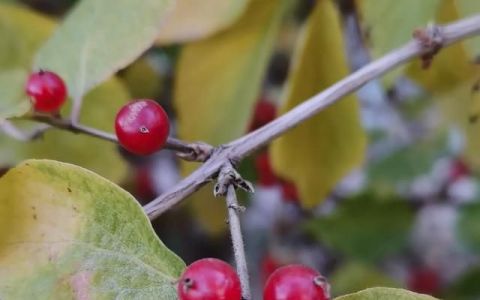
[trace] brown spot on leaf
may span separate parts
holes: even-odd
[[[72,191],[70,187],[67,187],[67,190],[70,194]]]
[[[34,215],[32,216],[34,220],[37,220],[37,215],[36,214],[32,214]]]

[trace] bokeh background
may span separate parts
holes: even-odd
[[[327,115],[329,121],[306,125],[310,128],[274,145],[287,151],[265,147],[240,163],[239,172],[256,186],[256,194],[239,193],[242,205],[247,207],[242,219],[248,259],[254,292],[258,295],[268,275],[280,266],[293,263],[310,265],[329,278],[335,296],[374,286],[401,287],[447,299],[480,299],[480,189],[478,173],[480,158],[478,118],[480,111],[478,59],[479,37],[467,42],[450,47],[433,60],[429,70],[422,70],[420,60],[367,84],[356,93],[359,114],[356,122],[352,107],[336,108]],[[236,128],[243,125],[242,135],[266,124],[295,104],[314,94],[308,86],[304,92],[284,92],[289,80],[308,81],[309,63],[319,70],[319,82],[307,83],[318,91],[410,39],[413,29],[431,22],[446,22],[480,12],[479,1],[430,0],[410,1],[297,0],[289,5],[272,40],[272,51],[252,53],[253,61],[267,61],[265,71],[257,74],[261,77],[259,88],[237,91],[240,98],[233,107],[222,107],[221,103],[208,103],[204,94],[197,94],[204,82],[195,83],[185,73],[220,83],[211,89],[212,95],[225,96],[222,86],[231,66],[228,61],[222,65],[223,73],[205,73],[197,66],[184,62],[202,61],[203,57],[192,53],[202,47],[201,42],[191,41],[155,45],[110,80],[88,95],[81,119],[92,126],[111,131],[116,109],[130,98],[154,98],[167,109],[172,121],[172,133],[188,140],[203,140],[217,145],[239,135]],[[21,141],[36,125],[26,122],[16,122],[3,127],[0,136],[0,163],[5,170],[26,158],[52,158],[85,166],[119,183],[144,205],[170,188],[198,165],[178,161],[171,151],[163,151],[149,157],[136,157],[103,141],[66,132],[53,131],[34,141]],[[203,257],[216,257],[230,261],[232,257],[224,200],[213,198],[212,187],[208,185],[182,204],[154,221],[154,226],[164,243],[188,263]],[[2,0],[0,4],[0,68],[6,69],[14,57],[33,51],[17,44],[7,19],[13,15],[2,7],[23,7],[54,22],[61,20],[77,0]],[[324,49],[326,41],[311,39],[309,57],[299,58],[298,49],[310,16],[314,13],[318,1],[331,3],[338,21],[345,61],[332,56],[333,50]],[[245,17],[251,7],[228,26],[206,38],[216,41],[220,57],[226,53],[229,40],[223,36],[235,31],[240,41],[243,23],[253,22],[244,39],[264,29],[262,21],[269,14]],[[308,29],[331,36],[327,43],[336,43],[338,36],[325,15]],[[207,116],[224,115],[220,122],[228,122],[205,135],[190,128],[201,127]],[[229,122],[238,122],[235,109],[248,109],[248,123],[229,126]],[[343,155],[323,158],[326,144]],[[240,99],[253,93],[256,104],[246,106]],[[94,103],[100,103],[109,109],[95,110]],[[235,80],[250,81],[248,72]],[[180,92],[175,89],[182,80],[187,82]],[[250,6],[258,6],[260,1],[251,0]],[[329,132],[341,135],[323,138]]]

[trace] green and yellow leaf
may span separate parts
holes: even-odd
[[[132,196],[114,184],[87,170],[76,166],[48,160],[29,160],[12,169],[0,179],[0,299],[176,299],[175,283],[185,264],[158,239],[141,207]]]

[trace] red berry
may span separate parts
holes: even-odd
[[[49,113],[53,113],[57,112],[65,101],[67,93],[67,89],[63,80],[55,73],[48,71],[41,70],[31,74],[28,79],[25,88],[27,95],[29,95],[35,110],[40,112]]]
[[[449,182],[452,183],[460,179],[469,175],[470,173],[470,169],[468,165],[461,159],[457,159],[452,162],[449,172]]]
[[[282,265],[272,256],[268,254],[262,259],[261,264],[262,278],[262,282],[265,282],[272,273]]]
[[[127,104],[121,108],[117,114],[115,122],[115,129],[120,145],[129,151],[136,154],[143,155],[151,154],[163,147],[167,139],[169,131],[169,122],[167,114],[159,104],[152,100],[142,99]]]
[[[277,183],[278,179],[276,175],[274,173],[271,166],[269,158],[268,152],[264,151],[265,152],[259,153],[255,159],[255,168],[257,172],[258,176],[258,184],[259,184],[266,187],[271,186]]]
[[[241,300],[241,290],[239,278],[233,268],[228,264],[220,260],[212,258],[205,258],[197,261],[188,266],[180,279],[178,286],[178,294],[180,300]]]
[[[252,131],[268,123],[274,119],[275,119],[276,113],[276,109],[275,105],[271,102],[270,101],[261,99],[261,100],[257,102],[255,107],[253,119],[252,120],[249,127],[249,131]]]
[[[269,278],[265,286],[263,296],[263,300],[325,300],[329,299],[329,286],[324,277],[322,276],[316,271],[308,267],[301,265],[290,265],[277,269]]]
[[[145,166],[142,166],[137,168],[135,176],[135,195],[141,200],[147,201],[153,199],[156,195],[154,188],[154,183],[151,175],[151,171],[149,167]]]
[[[426,267],[421,267],[414,269],[410,272],[408,280],[408,286],[409,290],[419,293],[427,294],[432,295],[436,294],[440,289],[440,277],[436,271]]]
[[[298,195],[298,191],[295,184],[293,182],[289,181],[281,180],[281,186],[283,198],[283,200],[290,202],[298,202],[299,198]]]

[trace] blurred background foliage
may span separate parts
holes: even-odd
[[[111,132],[115,111],[130,98],[154,98],[166,108],[172,119],[172,134],[189,141],[199,140],[219,145],[258,128],[371,61],[408,41],[415,29],[431,23],[445,23],[480,12],[479,0],[298,0],[229,0],[181,1],[167,13],[157,33],[148,31],[148,19],[129,25],[128,15],[121,21],[135,29],[124,36],[111,37],[107,28],[77,34],[76,22],[92,22],[80,8],[82,0],[1,0],[0,5],[0,111],[2,133],[0,137],[0,163],[4,170],[27,158],[51,158],[83,166],[122,185],[144,204],[169,188],[198,165],[177,161],[172,153],[163,151],[150,157],[135,157],[104,141],[53,129],[33,141],[24,141],[40,125],[14,118],[29,112],[28,100],[23,95],[23,77],[34,67],[51,68],[65,77],[69,86],[75,85],[72,97],[85,96],[81,122]],[[374,286],[402,287],[448,299],[479,299],[480,253],[480,200],[478,171],[480,166],[480,38],[476,37],[442,50],[426,69],[418,59],[364,86],[355,94],[333,105],[241,163],[240,172],[256,184],[256,195],[240,195],[247,209],[243,221],[249,261],[255,290],[260,291],[264,279],[278,266],[295,262],[311,265],[331,279],[334,296]],[[224,203],[214,197],[208,185],[183,205],[155,220],[154,226],[162,240],[188,263],[201,257],[231,258]],[[63,20],[73,25],[49,38]],[[81,63],[82,50],[94,55],[91,61]],[[104,24],[117,21],[114,10]],[[143,42],[128,50],[131,40]],[[95,47],[83,49],[82,44],[94,43]],[[152,8],[146,4],[140,8],[148,12]],[[78,41],[80,46],[72,46],[68,41]]]

